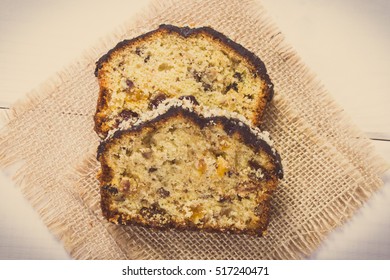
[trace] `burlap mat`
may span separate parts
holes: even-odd
[[[70,66],[32,92],[29,98],[14,105],[8,124],[0,133],[0,165],[4,167],[19,164],[15,177],[22,191],[39,213],[47,226],[62,242],[73,258],[84,259],[294,259],[310,255],[331,230],[345,222],[382,184],[381,176],[388,166],[372,150],[368,140],[356,129],[322,86],[306,68],[291,48],[285,44],[280,31],[272,25],[258,2],[250,1],[197,1],[184,0],[154,2],[150,9],[133,21],[125,25],[105,39]],[[162,23],[197,26],[210,25],[257,54],[265,63],[276,90],[274,101],[266,112],[264,128],[269,130],[283,159],[285,176],[273,198],[269,234],[263,238],[240,235],[205,233],[169,230],[159,231],[137,227],[124,227],[111,224],[103,219],[99,206],[98,182],[95,177],[98,166],[94,156],[99,141],[93,130],[93,119],[98,91],[97,81],[93,74],[96,60],[120,40],[133,37],[157,27]]]

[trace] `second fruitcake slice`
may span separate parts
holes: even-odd
[[[129,40],[123,41],[101,58],[97,63],[95,74],[98,78],[100,90],[95,119],[95,130],[103,139],[109,130],[116,127],[121,118],[135,118],[143,112],[154,108],[155,104],[166,98],[178,97],[185,94],[195,96],[199,103],[212,107],[217,107],[244,115],[248,119],[255,125],[259,124],[264,108],[273,95],[273,86],[270,80],[263,62],[254,54],[217,31],[209,27],[192,28],[167,25],[161,25],[158,29]]]
[[[192,99],[168,100],[160,104],[157,109],[142,115],[136,123],[123,123],[119,129],[112,133],[99,145],[98,158],[101,164],[99,179],[101,184],[101,202],[103,213],[109,221],[121,224],[135,224],[152,227],[190,229],[263,235],[267,227],[269,216],[269,203],[271,195],[277,186],[278,180],[283,175],[278,154],[270,145],[268,135],[249,125],[245,118],[229,112],[193,105]]]

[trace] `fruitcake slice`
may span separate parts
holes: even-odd
[[[199,103],[212,107],[218,107],[242,114],[255,125],[259,124],[260,118],[267,103],[273,96],[273,87],[263,62],[251,52],[210,27],[191,28],[168,25],[161,25],[158,29],[129,40],[123,41],[98,60],[95,71],[100,87],[97,107],[95,117],[95,131],[104,139],[108,131],[115,128],[120,118],[135,118],[143,112],[153,108],[153,101],[189,94],[195,96]]]
[[[201,230],[262,235],[267,227],[270,209],[269,204],[270,197],[283,175],[279,155],[270,145],[268,134],[250,126],[246,119],[236,114],[216,109],[211,109],[194,105],[193,99],[183,98],[163,101],[155,111],[149,111],[138,119],[136,123],[128,126],[124,125],[102,141],[98,149],[98,159],[102,165],[99,177],[101,185],[101,204],[103,213],[109,221],[120,224],[135,224],[159,228],[198,229]]]

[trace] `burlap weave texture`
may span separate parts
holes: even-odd
[[[270,23],[258,1],[195,1],[183,0],[156,2],[144,15],[120,28],[66,69],[34,91],[29,99],[14,106],[12,118],[0,135],[0,166],[7,166],[23,161],[16,175],[22,191],[35,207],[48,227],[62,242],[73,258],[82,259],[291,259],[302,258],[310,254],[332,229],[346,221],[382,183],[380,177],[387,165],[373,152],[367,139],[353,126],[328,94],[302,63],[292,49],[284,43],[280,31]],[[99,187],[96,178],[98,167],[95,156],[98,139],[93,130],[93,121],[98,91],[97,81],[93,74],[96,60],[121,40],[133,37],[158,27],[162,23],[197,26],[209,25],[256,53],[264,62],[275,87],[275,98],[264,117],[264,129],[269,130],[283,161],[285,177],[281,182],[272,201],[272,215],[267,236],[263,238],[242,235],[222,234],[171,230],[159,231],[137,227],[116,226],[105,221],[99,207]]]

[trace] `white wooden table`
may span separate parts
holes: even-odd
[[[379,153],[390,163],[390,82],[390,0],[262,0],[268,14],[285,35],[288,43],[294,47],[303,60],[318,76],[326,87],[359,127],[371,138]],[[0,113],[6,113],[9,106],[54,73],[71,62],[103,36],[147,6],[149,1],[125,0],[96,1],[4,0],[0,1]],[[8,176],[0,171],[0,259],[69,259],[68,254],[48,230]],[[347,224],[335,230],[310,258],[321,259],[390,259],[390,172],[384,176],[385,185]]]

